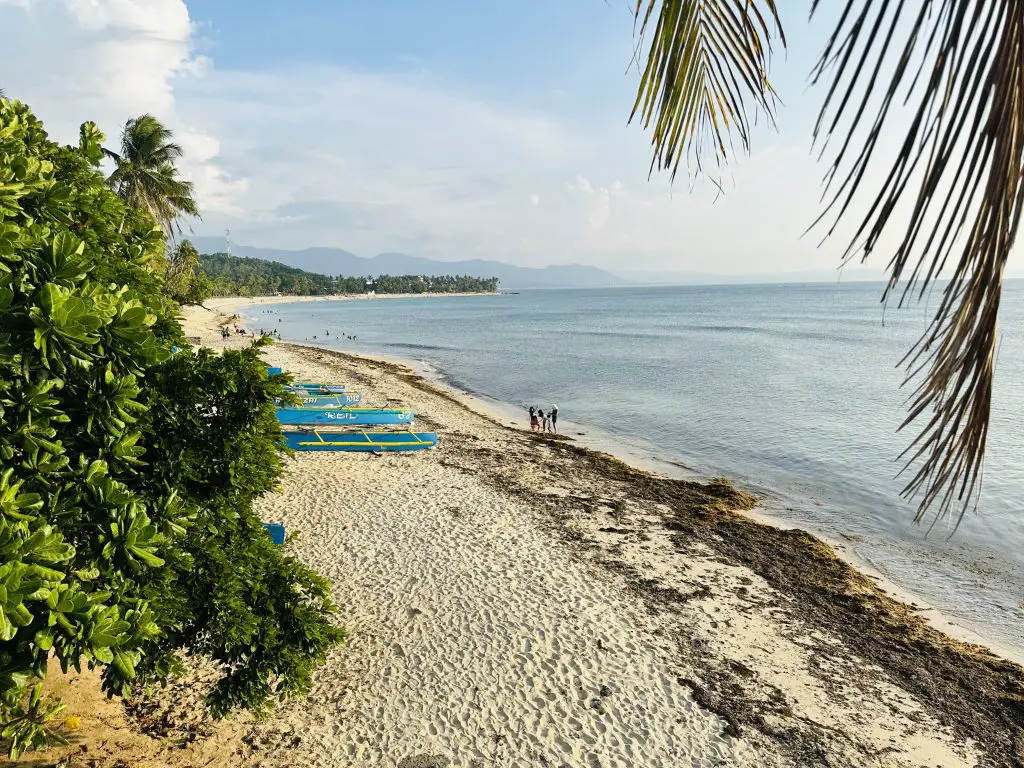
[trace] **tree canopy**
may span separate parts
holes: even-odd
[[[182,215],[199,216],[199,210],[193,198],[193,184],[181,179],[176,164],[183,156],[182,146],[172,141],[173,133],[152,115],[146,114],[128,120],[122,130],[120,152],[104,148],[103,153],[114,161],[115,168],[108,180],[112,188],[129,206],[146,211],[162,226],[169,237],[179,228],[178,221]]]
[[[102,134],[93,123],[83,124],[77,148],[53,144],[27,105],[0,99],[0,553],[0,736],[13,756],[47,738],[46,717],[54,710],[41,699],[39,684],[52,660],[63,668],[100,667],[106,692],[121,696],[139,684],[162,681],[180,669],[179,651],[204,654],[222,671],[207,700],[216,715],[241,706],[260,712],[276,699],[309,689],[311,671],[344,633],[330,622],[334,611],[327,582],[270,543],[252,502],[275,487],[281,472],[281,432],[273,409],[286,377],[269,377],[259,345],[221,355],[188,349],[162,282],[165,235],[148,210],[130,207],[110,190],[100,171]]]
[[[169,252],[165,277],[165,289],[174,301],[182,305],[201,305],[212,293],[212,285],[206,275],[200,268],[200,256],[190,241],[184,240]]]
[[[365,294],[371,291],[384,294],[409,293],[450,293],[495,292],[498,288],[498,278],[479,278],[465,275],[343,276],[330,276],[309,272],[277,262],[254,258],[230,256],[224,253],[201,255],[197,272],[204,274],[208,281],[210,294],[218,296],[252,296],[282,294],[293,295]]]

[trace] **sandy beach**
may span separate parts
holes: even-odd
[[[439,431],[441,444],[435,451],[403,455],[299,454],[291,461],[280,492],[263,500],[262,515],[299,534],[287,550],[328,577],[350,638],[318,672],[309,698],[287,702],[264,723],[245,716],[214,724],[196,707],[204,671],[129,704],[95,701],[88,675],[59,683],[73,713],[82,715],[82,743],[46,754],[48,762],[67,754],[85,765],[393,766],[399,768],[442,766],[687,766],[1008,766],[1024,764],[1022,669],[977,646],[951,639],[841,560],[829,546],[803,532],[763,525],[745,514],[756,500],[722,479],[705,484],[657,477],[564,439],[534,435],[474,400],[426,382],[401,364],[276,342],[267,360],[302,378],[345,382],[364,393],[364,404],[403,403],[415,408],[417,427]],[[245,300],[232,299],[185,311],[185,332],[214,348],[223,346],[217,324]],[[229,346],[252,341],[232,336]]]

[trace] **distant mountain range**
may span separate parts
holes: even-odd
[[[499,277],[501,291],[543,288],[602,288],[628,286],[749,284],[768,283],[843,283],[887,280],[883,270],[851,266],[840,272],[830,269],[736,275],[723,275],[686,271],[623,271],[617,274],[591,266],[576,264],[551,266],[542,268],[521,267],[494,260],[439,261],[400,253],[383,253],[371,258],[361,257],[342,249],[325,247],[290,250],[232,244],[233,255],[278,262],[307,271],[330,276],[425,275],[439,276],[460,274],[481,278]],[[225,240],[221,237],[196,236],[189,238],[201,253],[225,252]],[[1023,273],[1010,271],[1007,278],[1020,278]]]
[[[622,278],[595,267],[575,264],[536,268],[520,267],[497,261],[476,259],[465,261],[439,261],[398,253],[384,253],[371,258],[365,258],[341,249],[324,247],[299,250],[287,250],[232,244],[232,255],[275,261],[310,272],[334,276],[409,275],[465,275],[482,278],[498,277],[502,291],[538,288],[597,288],[621,286],[629,283]],[[225,252],[225,239],[216,237],[197,236],[188,238],[201,253]]]

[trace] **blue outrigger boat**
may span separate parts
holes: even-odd
[[[336,394],[312,394],[297,390],[292,392],[299,398],[303,407],[335,408],[355,405],[361,402],[363,396],[358,392],[344,392]]]
[[[347,391],[347,385],[343,384],[317,383],[313,382],[293,382],[288,386],[298,392],[305,392],[309,394],[339,394]]]
[[[297,425],[320,425],[333,424],[342,426],[357,425],[384,425],[409,424],[414,420],[414,412],[410,409],[388,408],[363,408],[341,407],[313,408],[307,407],[293,407],[289,408],[278,408],[277,413],[280,424]]]
[[[438,436],[435,432],[420,433],[409,431],[367,432],[329,432],[313,431],[311,432],[285,432],[285,440],[288,447],[298,451],[339,451],[362,452],[397,451],[411,451],[428,449],[437,446]]]

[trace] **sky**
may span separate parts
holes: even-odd
[[[367,257],[392,250],[444,260],[492,258],[528,267],[580,262],[616,271],[692,271],[729,275],[833,268],[846,242],[804,233],[819,211],[823,167],[811,152],[811,131],[823,90],[807,79],[830,28],[827,17],[808,22],[808,0],[779,0],[790,47],[773,57],[772,80],[781,98],[776,131],[760,124],[750,157],[738,157],[722,177],[723,195],[705,179],[648,174],[651,155],[648,133],[628,120],[639,79],[634,23],[628,0],[559,0],[555,3],[469,0],[360,2],[318,0],[284,3],[267,0],[0,0],[0,25],[6,40],[0,51],[0,88],[31,105],[56,140],[74,142],[80,122],[94,119],[116,145],[119,129],[128,118],[149,111],[172,128],[186,152],[182,173],[194,182],[203,220],[191,223],[195,234],[222,235],[228,228],[235,243],[280,248],[335,246]],[[881,254],[866,266],[884,268]]]

